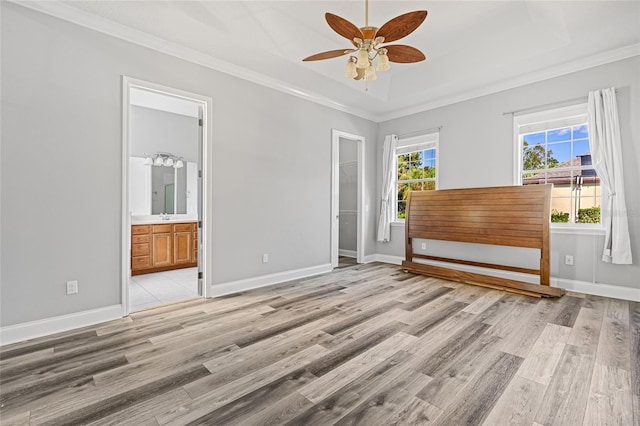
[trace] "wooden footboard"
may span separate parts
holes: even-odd
[[[562,289],[549,286],[549,237],[551,184],[543,185],[494,187],[411,192],[407,202],[405,235],[406,241],[405,260],[402,264],[403,268],[411,272],[538,297],[560,297],[565,293]],[[540,249],[540,269],[533,269],[413,253],[412,238]],[[441,264],[459,264],[492,269],[539,275],[539,285],[441,266],[432,265],[434,260]],[[415,259],[430,261],[428,265]]]

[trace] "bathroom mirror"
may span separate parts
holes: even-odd
[[[186,168],[178,168],[159,166],[146,166],[151,168],[152,191],[151,214],[155,215],[163,213],[170,214],[187,214],[187,183]]]
[[[131,214],[135,216],[141,215],[178,214],[197,214],[197,168],[195,162],[185,162],[184,167],[178,168],[160,166],[144,165],[144,158],[138,157],[130,157],[130,206]]]

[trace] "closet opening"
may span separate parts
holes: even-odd
[[[364,137],[334,130],[332,130],[332,193],[332,207],[331,226],[332,230],[331,247],[331,262],[333,268],[352,266],[357,263],[362,263],[364,246],[363,240],[364,220],[363,208],[364,204],[364,158],[363,151]]]

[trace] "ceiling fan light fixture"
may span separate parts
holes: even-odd
[[[387,55],[387,50],[385,49],[380,49],[378,56],[377,65],[376,70],[382,72],[390,69],[389,59]]]
[[[354,57],[350,57],[346,65],[345,73],[345,77],[351,79],[355,78],[358,74],[357,75],[356,58]]]
[[[420,50],[410,46],[397,44],[387,45],[410,34],[420,26],[427,17],[427,10],[421,10],[410,12],[397,16],[378,27],[369,25],[368,16],[369,0],[365,0],[365,26],[359,28],[348,20],[329,12],[325,13],[325,19],[330,27],[339,35],[347,39],[352,45],[347,49],[337,49],[323,52],[306,57],[303,61],[315,61],[335,58],[340,56],[353,54],[348,60],[345,70],[345,77],[357,80],[373,81],[377,78],[376,71],[385,71],[390,69],[390,62],[399,63],[413,63],[423,61],[427,58]]]
[[[356,67],[359,68],[365,68],[369,66],[370,64],[369,54],[368,50],[364,47],[361,47],[358,52],[357,57]]]

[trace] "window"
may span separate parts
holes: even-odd
[[[586,104],[515,117],[519,160],[519,175],[517,179],[521,185],[533,185],[550,183],[554,185],[551,201],[551,222],[556,223],[583,224],[597,224],[601,222],[600,216],[601,196],[600,181],[592,165],[589,143],[589,134]]]
[[[410,191],[416,191],[435,190],[437,179],[437,149],[439,133],[430,133],[432,134],[423,135],[416,137],[398,140],[396,152],[397,179],[394,186],[396,191],[396,198],[395,215],[396,221],[403,221],[406,215],[406,203]]]

